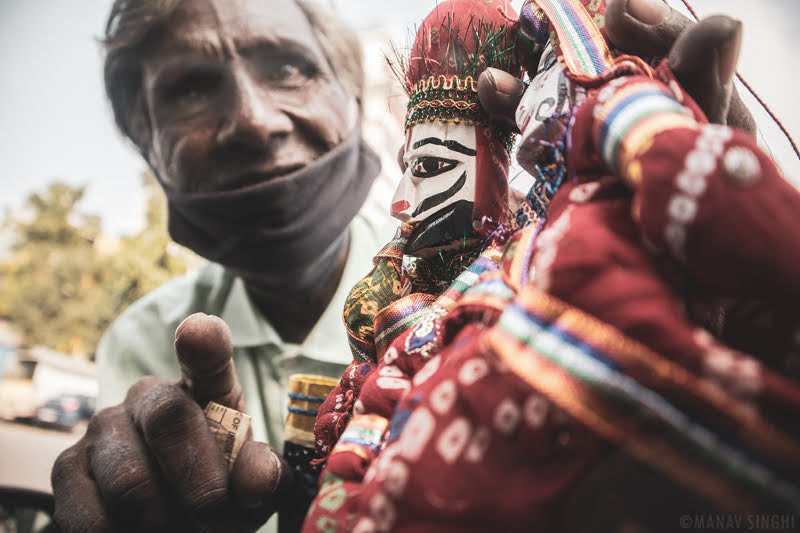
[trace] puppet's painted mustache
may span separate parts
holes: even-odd
[[[434,255],[443,250],[471,247],[476,239],[480,238],[473,228],[472,218],[474,206],[473,202],[465,200],[459,200],[445,207],[429,216],[416,227],[410,236],[404,251],[408,255],[420,257]]]
[[[460,191],[466,183],[466,172],[463,172],[456,182],[448,189],[424,199],[417,207],[412,214],[412,218],[416,217],[417,215],[437,206],[450,198]]]

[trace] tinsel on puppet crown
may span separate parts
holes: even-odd
[[[503,2],[464,0],[449,0],[438,4],[419,27],[410,55],[405,57],[398,53],[393,67],[409,97],[405,128],[425,122],[448,122],[479,126],[488,126],[488,117],[478,101],[477,88],[478,77],[488,67],[497,68],[521,77],[521,69],[515,57],[516,21],[510,19]],[[494,133],[509,150],[513,141],[513,134],[510,130],[497,128]]]

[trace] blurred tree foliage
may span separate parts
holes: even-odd
[[[23,336],[25,345],[42,345],[64,353],[93,357],[97,342],[109,323],[131,303],[171,278],[186,272],[185,256],[168,252],[169,237],[166,231],[166,208],[164,196],[150,173],[144,173],[143,182],[147,203],[146,226],[140,233],[117,240],[104,237],[100,231],[100,218],[77,213],[76,206],[84,194],[84,187],[74,187],[58,182],[50,185],[45,192],[32,194],[27,201],[29,211],[24,218],[7,215],[4,222],[7,231],[11,231],[14,239],[10,255],[0,260],[0,317],[9,321]]]

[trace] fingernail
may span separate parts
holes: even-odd
[[[506,73],[490,67],[486,69],[486,72],[498,92],[510,96],[519,96],[524,92],[525,86],[521,80]],[[495,75],[495,71],[499,73],[499,75]]]
[[[175,333],[176,338],[184,328],[187,323],[192,321],[200,317],[206,317],[205,313],[197,312],[185,318],[177,327]]]
[[[740,21],[736,21],[736,27],[735,32],[724,46],[719,49],[718,62],[718,74],[720,81],[724,84],[729,82],[735,73],[738,62],[739,54],[741,48],[742,32],[742,25]]]
[[[666,20],[671,12],[671,8],[661,0],[628,0],[627,9],[628,14],[641,22],[650,25],[658,24]]]

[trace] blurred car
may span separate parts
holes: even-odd
[[[47,401],[41,406],[37,408],[34,417],[34,423],[41,426],[50,427],[70,431],[74,428],[78,421],[84,418],[82,409],[81,398],[76,395],[69,395],[65,394]]]
[[[51,494],[39,491],[13,487],[0,486],[0,531],[5,532],[30,533],[55,533],[57,529],[53,521],[54,502]]]
[[[95,397],[79,394],[75,395],[79,402],[79,414],[80,418],[88,420],[90,418],[95,414],[96,410],[96,401]]]

